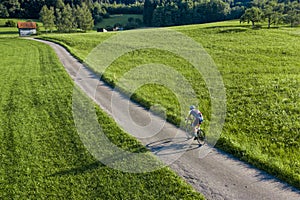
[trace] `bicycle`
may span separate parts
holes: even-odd
[[[193,124],[193,120],[187,120],[186,118],[185,123],[185,131],[187,135],[188,139],[190,139],[194,137],[194,130],[192,124]],[[200,145],[204,145],[206,142],[206,136],[204,130],[201,129],[201,127],[200,125],[198,129],[197,127],[197,135],[196,139],[197,141]]]

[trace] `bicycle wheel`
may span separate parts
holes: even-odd
[[[206,140],[205,133],[202,129],[199,129],[197,132],[197,139],[198,143],[202,145],[205,144]]]
[[[187,138],[189,139],[193,137],[192,132],[193,134],[193,129],[190,123],[187,122],[185,126],[185,130]]]

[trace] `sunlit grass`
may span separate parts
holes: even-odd
[[[215,23],[175,27],[170,28],[179,31],[190,37],[201,44],[212,57],[222,75],[226,89],[227,101],[227,114],[225,126],[217,146],[257,166],[298,187],[300,182],[300,125],[299,121],[300,105],[300,56],[299,52],[300,42],[300,29],[283,27],[268,29],[263,26],[262,29],[254,30],[247,24],[241,24],[237,21]],[[126,54],[114,62],[105,76],[107,81],[112,84],[128,70],[134,67],[133,63],[137,65],[147,62],[155,61],[175,67],[188,64],[171,54],[152,50],[140,50],[135,54]],[[171,116],[178,117],[177,103],[171,98],[168,90],[163,91],[155,86],[151,87],[147,86],[137,91],[138,100],[148,107],[159,102],[168,110],[171,121],[178,123]],[[83,61],[91,50],[107,38],[105,33],[98,35],[94,33],[87,35],[75,35],[68,38],[62,38],[58,36],[49,36],[67,45]],[[197,93],[204,116],[209,116],[210,110],[207,91],[202,81],[198,82],[192,81],[194,88],[198,88]],[[190,79],[194,71],[188,69],[179,71]],[[83,42],[86,38],[90,38],[88,42]],[[151,54],[153,60],[149,60]],[[154,94],[154,90],[160,91]]]
[[[0,198],[5,199],[117,199],[202,199],[201,195],[196,192],[173,172],[166,167],[153,172],[136,174],[123,172],[109,168],[98,161],[90,154],[82,143],[76,130],[73,117],[72,107],[73,83],[51,48],[44,44],[28,40],[1,38],[0,43],[1,54],[0,69],[0,83],[1,87],[0,96],[0,158],[1,162],[0,173]],[[111,118],[98,108],[96,108],[97,118],[105,133],[112,142],[125,149],[136,152],[147,151],[137,140],[122,131]]]

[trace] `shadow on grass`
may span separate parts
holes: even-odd
[[[85,165],[78,167],[66,170],[60,171],[50,175],[50,177],[56,176],[71,175],[76,175],[84,173],[88,171],[89,171],[99,168],[104,167],[105,165],[98,161],[95,162],[87,165]]]
[[[106,165],[102,163],[108,163],[112,165],[115,163],[119,163],[121,162],[126,158],[130,161],[130,157],[134,157],[134,154],[128,154],[127,150],[123,152],[118,152],[109,156],[109,157],[104,158],[100,161],[96,161],[90,164],[86,165],[83,164],[83,165],[73,168],[65,170],[60,171],[53,174],[49,175],[49,177],[59,176],[70,175],[77,175],[81,174],[94,170],[99,169],[106,166]],[[135,153],[148,152],[148,151],[145,147],[141,146],[142,147],[136,147],[134,151],[130,151],[133,153]],[[125,159],[124,163],[126,166],[126,159]]]
[[[236,25],[226,25],[214,26],[204,27],[200,29],[210,29],[225,28],[233,28],[231,29],[237,28],[241,28],[239,29],[244,28],[244,29],[251,28],[252,28],[252,25],[249,25],[240,24]]]
[[[250,24],[244,25],[246,24],[242,24],[238,25],[227,25],[221,26],[223,25],[217,26],[213,26],[201,28],[204,29],[208,29],[206,30],[213,29],[219,29],[221,30],[217,33],[232,33],[236,32],[236,33],[240,32],[244,32],[248,30],[253,30],[268,29],[272,30],[273,29],[278,29],[281,27],[279,26],[272,26],[269,28],[260,24],[255,25],[254,27]]]
[[[245,28],[230,28],[228,29],[221,30],[217,33],[236,33],[245,32],[249,29]]]
[[[0,35],[19,35],[19,33],[14,31],[0,31]]]

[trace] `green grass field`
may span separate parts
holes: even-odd
[[[0,199],[202,199],[201,195],[196,192],[173,172],[166,167],[154,172],[138,174],[126,173],[112,169],[95,160],[83,145],[75,128],[72,111],[72,96],[74,84],[58,60],[54,52],[49,46],[33,41],[14,38],[0,38],[1,59],[0,70],[0,83],[1,87],[0,98],[0,158],[1,162],[0,173]],[[98,120],[107,136],[119,146],[132,151],[147,151],[141,144],[118,128],[113,120],[97,108]],[[150,160],[154,158],[149,155]]]
[[[17,25],[16,26],[17,27],[5,27],[5,25],[6,21],[11,20],[12,20],[17,24],[17,22],[20,20],[16,19],[1,19],[0,17],[0,37],[6,37],[4,38],[11,37],[18,37],[19,35]]]
[[[116,23],[120,24],[124,26],[128,23],[128,19],[131,18],[137,18],[141,20],[143,20],[143,16],[142,15],[132,14],[120,14],[118,15],[110,15],[110,17],[105,19],[99,23],[95,25],[94,29],[101,28],[106,28],[108,26],[113,27]]]
[[[300,125],[299,121],[300,105],[299,91],[300,85],[300,56],[299,52],[300,40],[300,29],[283,27],[272,29],[263,28],[258,30],[252,30],[248,24],[240,24],[236,21],[231,21],[207,24],[175,27],[171,29],[182,32],[201,44],[212,57],[222,75],[226,87],[227,103],[227,111],[226,122],[220,139],[217,146],[254,165],[300,188]],[[192,82],[191,71],[179,67],[188,65],[185,61],[169,53],[150,50],[140,50],[133,54],[126,54],[114,62],[105,75],[106,80],[113,85],[127,70],[138,65],[155,61],[175,68],[185,75],[191,81],[200,101],[201,108],[209,123],[210,106],[209,95],[202,80],[198,82]],[[156,86],[148,85],[137,90],[135,97],[146,107],[159,103],[168,109],[167,113],[170,121],[177,123],[182,117],[176,108],[177,104],[170,96],[170,91]],[[63,35],[52,35],[46,37],[63,44],[83,61],[91,50],[111,35],[103,34],[89,33],[91,34]]]

